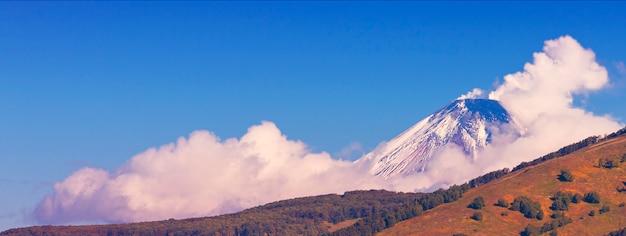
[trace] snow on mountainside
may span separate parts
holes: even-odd
[[[373,151],[365,155],[362,159],[372,161],[373,165],[371,170],[372,174],[388,178],[400,174],[407,175],[425,170],[427,161],[439,152],[446,144],[457,144],[467,154],[468,158],[476,158],[479,151],[485,148],[491,140],[492,130],[501,128],[505,125],[511,124],[518,134],[522,133],[520,128],[513,120],[507,111],[502,107],[498,101],[485,99],[460,99],[452,102],[440,110],[430,115],[385,144]]]

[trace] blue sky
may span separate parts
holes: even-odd
[[[460,95],[477,87],[488,90],[504,75],[522,70],[524,63],[531,61],[533,53],[541,50],[545,40],[570,35],[596,53],[597,61],[609,71],[611,87],[578,99],[575,103],[594,113],[611,115],[623,123],[626,118],[626,72],[623,64],[626,60],[626,4],[622,2],[443,2],[94,2],[0,2],[0,152],[0,188],[4,194],[0,198],[0,229],[33,224],[22,220],[51,189],[54,182],[60,181],[81,167],[91,166],[113,171],[134,155],[149,148],[172,142],[196,130],[210,130],[223,139],[242,136],[249,126],[268,120],[273,122],[291,139],[301,140],[314,150],[336,154],[352,143],[361,143],[362,151],[343,158],[352,159],[372,149],[380,142],[391,138]]]

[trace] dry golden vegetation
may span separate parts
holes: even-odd
[[[557,229],[559,235],[603,235],[626,226],[626,192],[617,191],[626,187],[626,163],[622,163],[621,159],[626,153],[626,136],[622,136],[592,145],[576,152],[510,173],[499,179],[470,190],[458,201],[442,205],[414,218],[399,223],[381,232],[380,235],[451,235],[455,234],[478,235],[519,235],[529,225],[540,227],[552,220],[549,216],[558,211],[550,209],[553,202],[552,198],[556,192],[561,191],[584,195],[592,191],[598,192],[601,202],[593,204],[585,202],[568,204],[568,210],[560,211],[572,219],[571,223]],[[526,218],[522,213],[495,205],[500,198],[510,203],[518,196],[525,196],[540,203],[541,209],[545,214],[542,220]],[[477,210],[466,207],[479,195],[483,197],[486,204],[483,208]],[[617,167],[610,168],[598,165],[600,159],[617,161]],[[569,170],[574,179],[570,182],[559,180],[562,170]],[[482,221],[469,218],[476,212],[482,213]],[[599,214],[603,206],[608,207],[609,211]],[[595,216],[589,216],[593,210]]]

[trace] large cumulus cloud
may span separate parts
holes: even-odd
[[[506,75],[502,84],[488,95],[490,99],[499,100],[502,104],[527,131],[524,136],[508,146],[503,154],[507,156],[506,162],[513,164],[523,160],[527,160],[527,156],[535,157],[555,150],[560,147],[580,140],[589,136],[606,134],[615,131],[624,126],[608,115],[597,115],[580,107],[574,107],[574,95],[586,96],[609,85],[609,79],[607,69],[596,62],[595,53],[590,49],[584,49],[572,36],[564,36],[553,40],[546,41],[542,52],[534,53],[532,63],[526,63],[522,72]]]
[[[35,210],[34,216],[41,223],[60,223],[86,221],[126,222],[190,217],[221,214],[240,210],[261,204],[282,199],[326,193],[341,193],[345,190],[376,187],[374,182],[364,182],[360,174],[360,168],[347,161],[332,159],[328,153],[312,153],[304,143],[287,139],[272,122],[264,122],[249,128],[247,133],[240,139],[233,138],[222,141],[215,135],[207,131],[195,131],[187,138],[180,138],[174,143],[150,149],[133,157],[115,173],[109,173],[101,169],[89,168],[80,169],[61,182],[54,184],[54,194],[46,197]]]

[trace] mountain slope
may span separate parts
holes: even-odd
[[[592,191],[598,192],[601,202],[593,204],[584,202],[576,204],[569,203],[569,209],[561,212],[572,219],[571,223],[557,229],[560,235],[602,235],[626,226],[626,194],[623,190],[626,186],[626,163],[621,163],[618,167],[608,168],[598,166],[599,159],[618,161],[626,154],[626,135],[597,143],[565,156],[543,162],[533,166],[531,165],[508,174],[497,180],[470,190],[458,201],[442,205],[419,216],[402,222],[381,232],[380,235],[450,235],[460,233],[471,235],[518,235],[529,225],[540,227],[551,221],[550,215],[558,211],[550,209],[554,201],[550,198],[560,191],[584,195]],[[546,216],[541,220],[525,218],[521,213],[494,205],[500,198],[509,203],[519,196],[525,196],[539,203]],[[484,199],[485,207],[478,211],[467,207],[478,196]],[[569,170],[573,176],[573,182],[563,182],[557,179],[562,170]],[[470,218],[475,213],[482,213],[482,221],[474,220]],[[605,205],[611,210],[600,215],[600,209]],[[590,211],[594,211],[595,215],[590,217]]]
[[[388,178],[397,175],[407,175],[425,170],[427,161],[433,157],[447,145],[452,144],[458,145],[469,158],[476,158],[479,151],[485,148],[491,140],[492,134],[501,130],[514,131],[518,136],[522,131],[498,101],[483,99],[461,99],[452,102],[436,112],[430,115],[382,146],[364,156],[361,161],[366,160],[373,161],[372,174]]]

